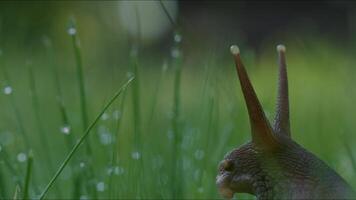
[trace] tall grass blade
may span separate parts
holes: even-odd
[[[11,82],[10,77],[8,73],[7,69],[4,63],[0,63],[3,65],[0,67],[1,69],[1,71],[4,77],[4,81],[6,85],[6,86],[11,88],[11,92],[8,93],[10,103],[12,108],[14,112],[17,123],[17,127],[20,134],[22,135],[24,144],[25,145],[25,149],[30,149],[30,145],[29,141],[30,141],[26,133],[24,126],[23,120],[20,113],[20,110],[17,105],[15,101],[15,99],[13,91]]]
[[[88,128],[88,116],[86,96],[84,78],[83,71],[83,67],[81,51],[79,37],[78,39],[77,32],[77,28],[74,19],[71,19],[69,27],[68,32],[72,39],[72,44],[74,51],[75,58],[77,71],[77,76],[79,87],[79,94],[82,119],[82,122],[83,132],[87,126]],[[88,179],[86,183],[86,187],[89,192],[91,193],[92,197],[92,198],[96,199],[97,198],[97,194],[95,186],[90,180],[94,180],[95,176],[95,171],[93,165],[89,165],[86,172],[87,173],[83,172],[84,176]],[[91,145],[90,138],[88,138],[86,144],[86,155],[89,160],[92,156],[92,150]]]
[[[36,124],[40,134],[39,136],[41,143],[41,144],[46,151],[44,152],[48,163],[47,163],[49,167],[50,173],[52,173],[53,167],[52,163],[51,150],[49,146],[49,142],[46,134],[43,127],[43,123],[40,116],[40,112],[38,95],[36,85],[35,79],[32,67],[29,63],[28,68],[29,78],[30,82],[29,83],[30,91],[32,99],[32,104],[34,111]]]
[[[64,105],[62,89],[61,87],[59,73],[57,67],[58,67],[55,61],[55,53],[52,44],[51,40],[47,37],[44,38],[44,43],[46,48],[48,57],[50,62],[49,66],[50,65],[54,79],[54,84],[56,92],[56,99],[57,103],[61,116],[61,125],[64,126],[71,127],[66,109],[66,106]],[[73,134],[69,134],[67,138],[66,136],[68,146],[72,146],[74,143]]]
[[[120,88],[110,100],[104,107],[87,129],[69,153],[65,159],[61,164],[59,168],[55,174],[47,185],[42,193],[39,198],[39,199],[43,199],[47,193],[48,191],[53,185],[56,180],[73,156],[76,153],[80,146],[84,141],[87,137],[91,131],[100,119],[101,117],[114,101],[125,91],[128,86],[134,79],[134,77],[132,77]]]
[[[23,198],[26,199],[30,198],[29,197],[29,188],[31,176],[33,163],[33,154],[31,150],[30,151],[28,154],[27,166],[26,171],[25,182],[24,186],[24,190],[23,194],[24,194]]]
[[[71,132],[71,124],[69,120],[65,105],[64,104],[62,90],[60,82],[59,73],[57,68],[58,66],[55,61],[55,53],[52,45],[52,41],[48,37],[44,37],[43,40],[45,46],[47,51],[46,52],[48,56],[50,62],[49,66],[50,65],[54,79],[54,84],[56,92],[56,100],[61,116],[61,128],[60,126],[61,132],[65,133],[65,138],[68,148],[69,151],[71,148],[74,144],[74,136]],[[77,199],[81,198],[80,197],[81,180],[81,176],[76,174],[73,178],[73,194],[72,198]],[[74,169],[73,163],[70,168]]]
[[[172,112],[173,114],[171,122],[172,123],[173,139],[172,153],[171,182],[171,198],[183,198],[184,188],[184,178],[183,171],[181,146],[182,142],[182,135],[180,119],[180,102],[181,72],[181,66],[182,62],[180,49],[179,46],[181,41],[181,37],[176,30],[174,37],[174,44],[171,54],[173,58],[173,65],[175,69],[174,85],[173,94],[174,95],[173,100],[173,105]],[[159,1],[159,2],[162,9],[169,20],[174,29],[178,30],[178,25],[176,24],[162,0]]]
[[[13,200],[16,200],[20,198],[18,197],[21,190],[19,185],[16,185],[15,190],[13,197]]]
[[[118,159],[117,160],[118,156],[119,148],[118,150],[119,142],[119,134],[121,125],[123,118],[123,116],[120,116],[120,117],[117,121],[115,133],[116,133],[116,140],[117,141],[113,142],[112,149],[112,154],[110,166],[113,170],[113,167],[117,165]],[[114,179],[112,174],[110,174],[108,182],[109,189],[108,190],[108,194],[109,199],[115,198],[116,197],[112,197],[112,193],[114,185]],[[125,101],[126,93],[125,90],[122,96],[122,100],[120,105],[120,109],[119,109],[121,113],[124,113],[124,105]]]

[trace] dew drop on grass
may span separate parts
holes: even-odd
[[[138,49],[137,45],[133,45],[135,46],[132,46],[130,53],[130,56],[133,57],[137,57],[138,55]]]
[[[113,167],[108,167],[107,171],[107,175],[110,176],[113,174]]]
[[[69,168],[65,168],[60,176],[61,179],[64,180],[68,180],[72,177],[73,171],[72,173],[72,168],[68,167]]]
[[[199,187],[198,190],[199,193],[203,193],[204,192],[204,188],[203,187]]]
[[[182,40],[182,36],[180,34],[176,33],[174,36],[174,40],[176,43],[180,43]]]
[[[69,135],[71,131],[71,129],[69,125],[62,125],[64,126],[60,127],[60,132],[66,135]]]
[[[119,175],[118,176],[123,174],[125,171],[123,167],[117,166],[114,168],[114,171],[115,175]]]
[[[194,175],[193,176],[195,181],[199,181],[199,180],[201,176],[201,171],[198,169],[194,171]]]
[[[131,155],[132,159],[137,160],[139,160],[141,156],[140,152],[135,151],[131,153]]]
[[[162,184],[165,185],[167,185],[169,181],[169,177],[166,175],[160,175]]]
[[[108,132],[103,132],[98,136],[100,136],[100,140],[101,144],[106,145],[108,145],[112,143],[112,134]]]
[[[115,110],[112,115],[115,120],[117,120],[121,118],[121,112],[119,110]]]
[[[203,150],[199,149],[195,151],[194,155],[197,160],[199,160],[203,159],[205,154]]]
[[[172,48],[171,51],[171,57],[174,58],[179,58],[181,55],[181,53],[179,49],[177,48]]]
[[[85,163],[84,162],[80,162],[79,166],[81,167],[79,168],[84,168],[85,167]]]
[[[98,182],[96,186],[97,191],[101,192],[105,191],[105,183],[103,182]]]
[[[126,74],[127,78],[132,78],[134,75],[134,73],[132,72],[127,72]]]
[[[3,90],[3,93],[6,95],[10,95],[11,94],[13,90],[11,86],[5,86]]]
[[[168,62],[165,60],[162,65],[162,69],[164,72],[168,70]]]
[[[152,165],[153,169],[160,169],[162,168],[164,163],[163,158],[159,155],[155,156],[152,160]]]
[[[173,130],[168,130],[167,132],[167,136],[169,140],[173,140],[174,136],[174,134]]]
[[[110,117],[108,113],[104,112],[106,113],[103,113],[102,117],[101,115],[101,120],[105,121],[109,119],[109,117]]]
[[[27,159],[27,155],[24,153],[19,153],[17,156],[17,160],[20,162],[25,162]]]
[[[47,36],[43,36],[42,39],[42,41],[45,47],[51,47],[52,45],[52,43],[49,37]]]
[[[90,198],[86,195],[81,195],[80,198],[80,200],[88,200]]]
[[[78,32],[77,31],[74,27],[70,27],[67,31],[69,35],[74,35]]]
[[[187,158],[183,158],[182,161],[183,166],[183,170],[185,170],[186,171],[191,169],[192,168],[192,164],[191,160]]]

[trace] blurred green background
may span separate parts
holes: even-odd
[[[250,139],[247,113],[229,49],[230,44],[239,44],[244,61],[257,93],[268,117],[273,120],[277,83],[277,63],[276,44],[286,44],[289,79],[292,135],[296,141],[317,155],[339,173],[355,188],[356,184],[354,159],[356,132],[356,90],[354,86],[356,74],[355,43],[356,11],[353,2],[319,1],[296,3],[245,1],[163,1],[168,17],[159,1],[9,1],[0,3],[0,82],[1,86],[0,105],[0,198],[24,197],[28,153],[31,148],[34,155],[29,187],[29,198],[38,197],[87,125],[83,120],[83,98],[90,124],[116,90],[131,76],[136,76],[135,81],[104,115],[48,193],[47,198],[205,198],[220,198],[215,185],[217,165],[226,153]],[[85,94],[80,93],[80,79],[75,51],[73,47],[73,38],[79,41]],[[70,20],[75,20],[76,28],[70,26]],[[246,195],[235,195],[239,198],[253,198]]]

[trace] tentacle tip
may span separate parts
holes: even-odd
[[[236,45],[232,45],[230,48],[231,53],[234,55],[236,55],[240,54],[240,50],[238,46]]]
[[[282,44],[277,45],[277,48],[276,48],[278,52],[284,52],[282,53],[286,52],[286,47]]]

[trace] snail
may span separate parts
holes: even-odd
[[[240,57],[240,51],[237,45],[233,45],[230,49],[235,61],[237,72],[247,108],[250,122],[252,140],[228,153],[220,163],[218,169],[218,174],[216,178],[216,182],[219,192],[224,198],[231,199],[235,193],[248,193],[254,195],[258,199],[347,199],[356,198],[355,193],[351,186],[336,172],[314,154],[304,148],[291,138],[289,111],[288,82],[285,55],[286,49],[284,45],[278,45],[277,48],[279,64],[279,71],[278,92],[275,121],[272,126],[266,117]]]

